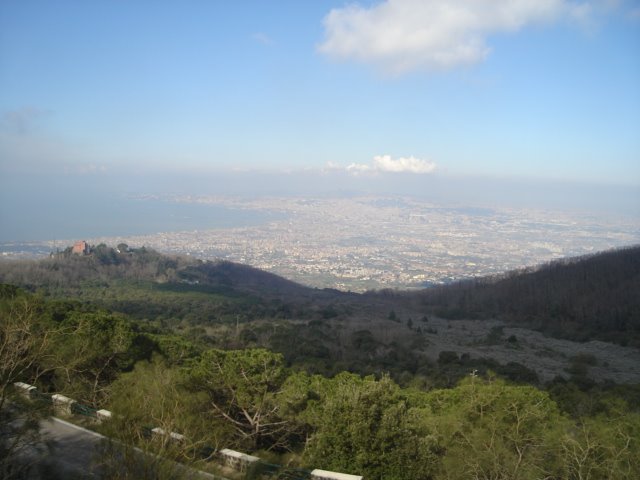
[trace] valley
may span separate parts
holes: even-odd
[[[508,476],[525,464],[530,479],[542,468],[555,478],[571,478],[570,469],[589,468],[609,478],[623,478],[621,471],[639,471],[637,438],[633,434],[640,420],[640,364],[638,306],[634,293],[640,277],[640,247],[630,247],[550,263],[494,276],[408,291],[387,289],[358,293],[308,287],[247,265],[162,254],[150,248],[99,244],[74,254],[71,246],[47,259],[0,262],[0,337],[21,339],[0,351],[3,397],[18,401],[11,382],[26,380],[46,396],[61,392],[93,410],[105,408],[116,413],[106,424],[90,427],[120,442],[206,471],[221,474],[211,452],[230,447],[302,473],[317,468],[364,475],[369,480],[462,478],[501,451],[502,460],[485,469]],[[179,432],[180,445],[168,446],[144,435],[151,425],[160,425],[163,431]],[[117,454],[100,458],[102,469],[125,469]],[[577,458],[570,452],[596,444],[599,453]],[[0,428],[11,428],[16,409],[4,410],[9,423],[0,420]],[[486,431],[494,437],[488,449]]]

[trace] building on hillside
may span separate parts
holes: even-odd
[[[82,240],[83,241],[76,241],[73,246],[72,248],[72,252],[73,254],[82,255],[87,255],[90,253],[90,249],[88,244],[87,242]]]

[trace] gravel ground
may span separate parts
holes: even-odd
[[[588,375],[596,381],[612,380],[618,383],[640,383],[640,350],[599,341],[592,341],[584,343],[545,337],[542,333],[523,328],[510,327],[498,321],[457,320],[453,321],[431,317],[427,325],[439,333],[425,333],[430,343],[424,352],[431,358],[437,358],[440,351],[449,350],[469,354],[473,357],[491,357],[501,363],[517,362],[535,371],[543,381],[551,380],[557,375],[568,377],[567,369],[576,355],[587,355],[595,357],[595,365],[588,367]],[[487,338],[493,327],[503,327],[503,334],[499,342],[487,342]],[[516,342],[506,341],[512,335],[516,338]]]

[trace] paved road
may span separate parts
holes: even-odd
[[[52,444],[52,448],[50,456],[51,461],[61,473],[73,474],[86,478],[100,478],[95,472],[93,460],[97,447],[105,437],[99,434],[54,417],[41,422],[41,431]]]
[[[107,440],[104,436],[57,418],[53,417],[41,422],[41,430],[52,444],[52,450],[44,459],[47,463],[55,465],[55,472],[62,478],[78,478],[82,479],[101,478],[100,470],[95,461],[97,449],[103,440]],[[191,469],[175,463],[176,477],[181,476],[188,478],[199,478],[211,480],[227,480],[222,477]],[[147,455],[139,450],[141,456]]]

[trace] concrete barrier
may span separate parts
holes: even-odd
[[[72,415],[72,405],[76,403],[76,401],[70,398],[60,394],[53,394],[51,398],[55,413],[59,414]]]
[[[224,464],[239,471],[244,471],[251,466],[261,460],[257,457],[253,456],[232,450],[228,449],[223,449],[218,452],[220,457]]]
[[[363,480],[363,476],[353,475],[335,472],[321,470],[316,469],[311,472],[310,480]]]
[[[112,412],[109,411],[104,409],[100,409],[102,410],[97,410],[96,415],[96,417],[99,423],[109,420],[112,418]]]
[[[29,399],[33,399],[37,393],[37,389],[35,386],[21,382],[15,382],[14,385],[20,394],[24,397]]]
[[[186,440],[186,437],[183,435],[175,432],[171,432],[167,433],[163,428],[157,427],[151,430],[153,435],[160,437],[164,437],[168,436],[172,441],[178,442],[182,442]]]

